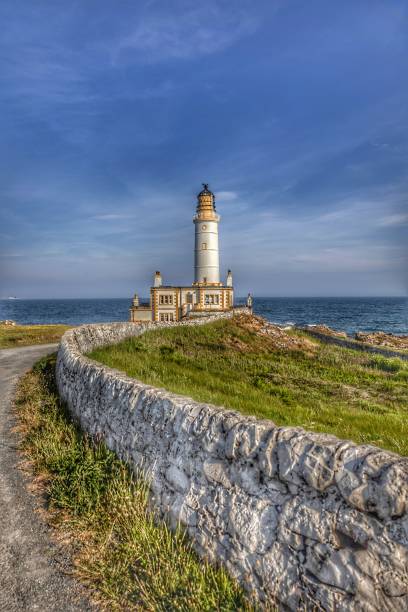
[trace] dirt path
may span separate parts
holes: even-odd
[[[0,350],[0,611],[11,612],[23,611],[56,612],[67,612],[91,610],[91,605],[87,603],[83,590],[64,571],[69,563],[62,550],[51,541],[49,530],[36,511],[42,502],[27,491],[25,477],[17,466],[20,460],[17,451],[18,437],[12,430],[15,423],[12,410],[12,401],[13,391],[18,378],[28,370],[42,356],[54,351],[57,345],[43,345]]]

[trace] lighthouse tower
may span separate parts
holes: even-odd
[[[195,272],[194,285],[213,285],[220,286],[219,257],[218,224],[220,220],[220,216],[216,213],[214,195],[208,188],[208,184],[203,184],[203,189],[198,195],[198,202],[196,214],[193,219],[195,226]]]

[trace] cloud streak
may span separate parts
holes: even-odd
[[[229,47],[242,38],[254,34],[258,26],[258,19],[247,2],[245,9],[242,3],[209,2],[199,5],[188,5],[181,3],[181,12],[170,10],[162,10],[152,14],[142,13],[138,18],[137,23],[130,32],[119,41],[112,55],[112,61],[115,65],[121,61],[145,62],[152,63],[173,60],[190,60],[197,57],[215,54]]]

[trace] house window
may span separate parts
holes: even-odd
[[[188,304],[192,304],[193,302],[193,294],[191,293],[187,293],[187,302]]]
[[[174,321],[174,317],[173,313],[160,313],[160,321],[165,322],[172,322]]]
[[[173,297],[172,295],[168,295],[164,294],[166,295],[160,295],[159,303],[162,305],[164,304],[168,304],[172,305],[173,303]]]
[[[217,294],[206,294],[205,297],[205,304],[208,305],[218,305],[219,303],[219,295]]]
[[[202,243],[202,250],[206,250],[207,248],[207,243]]]

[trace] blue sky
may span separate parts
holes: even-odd
[[[278,296],[343,295],[405,295],[408,287],[408,3],[399,0],[219,1],[50,1],[1,0],[0,11],[0,294],[27,297],[115,297],[147,292],[154,270],[160,269],[166,283],[190,283],[193,279],[193,217],[197,193],[203,180],[215,191],[221,219],[221,267],[233,269],[237,293]]]

